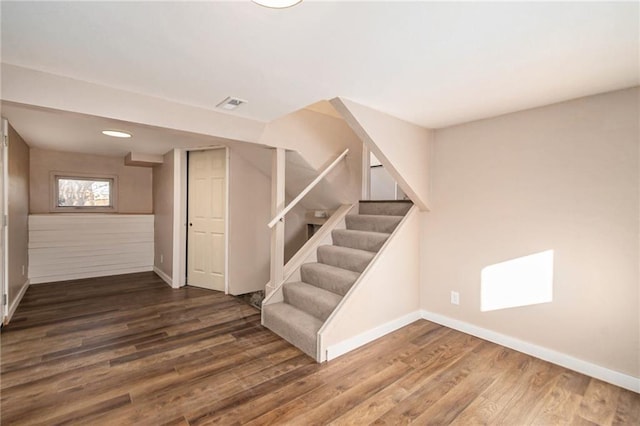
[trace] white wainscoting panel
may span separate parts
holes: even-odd
[[[29,216],[29,278],[31,284],[148,271],[153,270],[154,256],[154,215],[98,214],[46,214]]]

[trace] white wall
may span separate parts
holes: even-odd
[[[29,256],[30,262],[29,277],[32,284],[150,271],[153,269],[154,237],[154,215],[101,214],[97,213],[76,214],[46,214],[29,216]]]
[[[392,200],[396,199],[396,182],[386,170],[383,166],[370,167],[370,200]]]
[[[436,131],[432,162],[432,212],[425,214],[422,225],[421,270],[422,305],[423,309],[534,344],[628,375],[640,377],[639,260],[639,125],[638,88],[599,95],[456,126]],[[555,252],[553,299],[551,303],[486,312],[480,312],[480,273],[487,265],[550,249]],[[450,304],[450,290],[460,291],[460,306]]]

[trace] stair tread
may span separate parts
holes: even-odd
[[[413,204],[412,200],[406,199],[401,199],[397,200],[393,199],[383,199],[379,200],[376,199],[372,200],[359,200],[359,203],[409,203]]]
[[[307,354],[315,359],[317,355],[316,350],[317,334],[323,324],[321,320],[289,304],[282,302],[268,305],[263,307],[264,319],[264,325]]]
[[[317,262],[309,263],[303,264],[301,268],[301,273],[303,281],[340,295],[345,295],[351,287],[357,280],[361,273],[331,265]]]
[[[385,218],[389,219],[390,220],[392,218],[396,218],[401,220],[404,216],[402,215],[386,215],[366,214],[359,214],[355,215],[349,215],[347,216],[365,218],[370,218],[376,220],[376,219],[385,220]]]
[[[344,233],[356,235],[363,235],[382,236],[387,237],[391,235],[390,233],[382,232],[371,231],[367,231],[351,229],[336,229],[331,232],[342,233]]]
[[[356,230],[389,233],[391,234],[405,216],[391,215],[379,215],[359,214],[357,215],[347,215],[345,218],[346,224],[346,228],[352,230]]]
[[[328,271],[332,271],[337,273],[341,273],[352,275],[356,279],[361,275],[357,272],[352,271],[331,265],[321,263],[317,262],[304,263],[302,267],[314,267],[323,269]]]
[[[356,249],[348,247],[345,247],[333,245],[323,245],[318,247],[319,248],[329,249],[331,250],[340,251],[346,253],[360,254],[365,255],[372,258],[375,254],[374,252],[370,252],[365,250]]]
[[[325,321],[342,299],[342,296],[311,284],[300,281],[287,283],[283,287],[285,302],[323,321]]]

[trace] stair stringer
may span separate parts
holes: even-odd
[[[331,231],[335,229],[346,229],[345,216],[357,205],[351,204],[344,204],[337,209],[333,215],[323,225],[300,249],[287,263],[284,267],[284,281],[273,291],[266,296],[262,303],[262,307],[275,303],[284,301],[283,292],[283,284],[295,281],[300,281],[300,269],[303,264],[317,261],[317,249],[320,245],[331,244],[332,240]],[[266,289],[271,285],[270,281],[265,286]],[[261,318],[261,323],[264,324],[264,318]]]
[[[317,338],[317,362],[328,361],[378,338],[420,318],[419,264],[420,240],[420,209],[414,205],[406,215],[380,250],[320,329]]]

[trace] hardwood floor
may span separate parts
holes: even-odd
[[[260,325],[260,312],[241,301],[215,292],[193,288],[172,290],[151,272],[131,275],[31,286],[11,322],[1,333],[1,425],[20,424],[144,425],[265,424],[415,424],[594,425],[640,425],[640,395],[424,320],[417,322],[331,362],[320,365]]]

